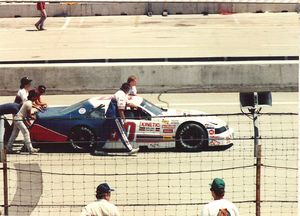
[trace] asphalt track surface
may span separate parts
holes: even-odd
[[[255,200],[255,172],[253,152],[252,127],[252,121],[245,116],[222,116],[235,131],[235,138],[246,138],[235,141],[234,146],[224,151],[213,150],[193,153],[168,151],[142,152],[135,156],[126,156],[121,154],[108,157],[95,157],[85,153],[41,153],[37,155],[9,155],[9,187],[10,215],[78,215],[83,205],[94,200],[95,187],[101,182],[107,182],[117,190],[112,195],[112,201],[118,205],[122,214],[131,216],[170,215],[199,215],[203,204],[210,201],[211,197],[208,184],[216,176],[224,178],[226,182],[226,197],[236,203],[242,215],[255,215],[255,204],[251,201]],[[262,161],[264,165],[262,173],[262,215],[297,215],[297,172],[298,140],[298,116],[274,116],[264,115],[259,118],[259,126],[262,138]],[[238,93],[211,94],[163,94],[160,99],[169,103],[170,108],[199,110],[215,114],[236,113],[240,112]],[[298,93],[273,93],[273,107],[263,108],[263,112],[298,112]],[[45,100],[52,105],[73,104],[92,95],[65,95],[63,96],[45,96]],[[152,102],[166,107],[165,103],[158,101],[157,95],[143,95]],[[0,97],[0,104],[12,101],[14,97]],[[25,208],[19,205],[30,205]]]
[[[172,15],[167,17],[157,16],[150,17],[144,16],[119,16],[97,17],[63,17],[47,18],[45,25],[46,31],[36,31],[34,24],[38,18],[0,18],[0,61],[29,61],[66,60],[111,59],[164,58],[227,57],[288,56],[299,56],[298,46],[299,42],[299,15],[295,13],[276,13],[248,14],[218,15]]]

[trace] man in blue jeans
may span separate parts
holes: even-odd
[[[14,115],[18,113],[21,106],[19,105],[21,104],[13,103],[8,103],[0,105],[0,117],[4,115],[6,115],[10,114]],[[5,130],[4,139],[5,143],[7,142],[10,137],[11,133],[13,128],[12,127],[6,118],[4,118],[4,124]]]
[[[106,119],[103,125],[103,135],[100,139],[100,141],[97,145],[93,155],[102,156],[108,154],[102,150],[106,142],[110,137],[112,133],[113,129],[115,129],[127,150],[129,155],[136,154],[139,150],[139,148],[133,148],[128,139],[126,133],[124,126],[125,121],[126,121],[124,112],[127,106],[134,108],[138,108],[133,104],[128,103],[128,94],[131,88],[128,83],[123,83],[120,89],[114,95],[111,100],[108,108],[106,112]]]

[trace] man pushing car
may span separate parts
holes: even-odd
[[[120,89],[113,96],[109,104],[109,106],[106,112],[106,119],[103,126],[104,130],[103,136],[101,136],[100,140],[97,144],[93,153],[93,155],[102,156],[108,154],[102,150],[107,140],[111,137],[111,135],[114,128],[127,150],[129,155],[136,154],[139,150],[139,148],[133,148],[128,139],[126,133],[124,126],[125,121],[126,121],[124,112],[127,106],[134,108],[138,108],[134,104],[128,103],[127,93],[129,93],[131,86],[127,83],[123,83]]]

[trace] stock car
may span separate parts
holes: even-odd
[[[129,141],[136,145],[150,149],[167,148],[176,148],[180,150],[199,151],[209,146],[225,146],[232,145],[233,131],[225,122],[216,116],[206,115],[202,112],[198,111],[184,111],[172,109],[164,109],[157,106],[142,97],[136,96],[132,96],[129,102],[137,105],[138,109],[126,109],[125,113],[126,119],[125,127]],[[103,132],[103,125],[105,121],[105,113],[111,100],[111,96],[100,96],[85,100],[70,106],[52,107],[48,108],[43,112],[36,113],[36,119],[29,128],[31,139],[38,143],[67,143],[80,151],[89,151],[97,143]],[[112,132],[111,138],[104,147],[108,149],[120,149],[124,148],[116,132]]]

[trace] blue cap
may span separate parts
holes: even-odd
[[[104,183],[100,184],[97,188],[97,193],[103,194],[104,193],[108,193],[112,191],[114,191],[114,189],[110,188],[108,184],[107,183]]]

